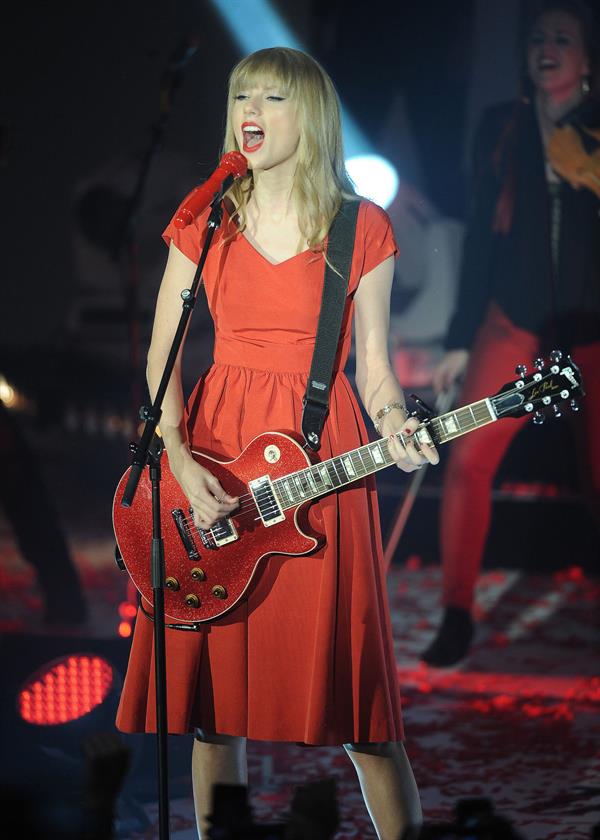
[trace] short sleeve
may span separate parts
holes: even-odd
[[[181,230],[174,225],[174,220],[177,215],[179,207],[161,236],[168,247],[171,241],[186,256],[196,264],[198,264],[201,250],[206,234],[208,217],[210,212],[210,207],[208,207],[190,224]],[[179,206],[181,207],[189,196],[186,196]]]
[[[387,258],[398,254],[398,248],[390,220],[387,214],[382,208],[370,201],[362,201],[357,226],[357,238],[354,249],[359,251],[355,256],[359,258],[359,270],[356,275],[356,287],[361,277],[369,273]]]

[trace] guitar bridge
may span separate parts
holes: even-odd
[[[267,475],[249,482],[249,486],[257,506],[260,517],[266,528],[285,520],[285,516],[278,502],[273,489],[270,477]]]

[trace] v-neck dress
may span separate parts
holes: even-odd
[[[211,732],[259,739],[321,744],[394,741],[403,738],[400,702],[389,617],[376,490],[371,476],[313,502],[308,516],[311,528],[325,537],[324,545],[305,557],[271,556],[263,564],[248,597],[229,614],[197,632],[167,629],[168,732],[183,733],[198,727]],[[274,265],[239,232],[230,240],[227,215],[210,248],[202,276],[215,329],[214,363],[199,381],[188,402],[188,424],[192,447],[225,459],[235,458],[259,433],[277,430],[300,434],[303,397],[313,354],[324,275],[324,256],[307,251]],[[318,458],[325,459],[369,442],[356,398],[343,371],[350,350],[353,298],[361,278],[397,250],[387,214],[376,205],[362,200],[359,210],[354,253],[327,419]],[[136,622],[129,664],[117,718],[118,727],[127,732],[155,730],[154,673],[152,623],[141,611]],[[208,211],[182,232],[170,223],[163,236],[197,264],[208,217]]]

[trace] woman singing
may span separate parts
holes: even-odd
[[[249,174],[235,183],[226,197],[224,219],[210,249],[203,276],[215,332],[214,363],[199,381],[185,410],[178,364],[164,400],[161,429],[172,471],[193,508],[197,525],[205,529],[236,510],[237,501],[190,454],[197,448],[223,459],[236,457],[257,434],[271,430],[300,431],[302,404],[313,352],[323,284],[328,231],[344,197],[360,202],[346,304],[320,457],[326,459],[369,441],[358,405],[343,371],[349,352],[353,314],[356,326],[357,386],[366,410],[377,423],[400,469],[407,473],[439,458],[433,446],[400,445],[392,433],[412,434],[418,421],[407,418],[402,391],[390,367],[387,348],[389,300],[396,246],[387,216],[379,207],[356,196],[344,170],[338,98],[330,79],[314,59],[293,49],[263,49],[242,60],[231,72],[224,151],[240,150],[248,160]],[[396,840],[405,826],[420,824],[419,796],[402,742],[403,732],[384,576],[376,494],[373,481],[362,479],[313,503],[308,514],[311,527],[325,538],[323,547],[303,557],[272,556],[266,561],[247,598],[228,615],[195,632],[166,629],[169,732],[194,732],[193,781],[198,830],[204,836],[214,783],[246,783],[246,738],[344,746],[357,770],[367,806],[380,838]],[[158,298],[148,362],[148,387],[155,394],[180,313],[180,292],[191,285],[206,229],[207,211],[182,232],[171,223],[163,234],[171,249]],[[155,715],[151,682],[152,624],[140,611],[118,717],[118,727],[129,732],[153,730]]]

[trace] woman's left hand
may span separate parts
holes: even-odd
[[[389,450],[398,468],[407,473],[413,472],[428,463],[435,465],[439,462],[439,455],[434,445],[423,442],[419,442],[418,450],[413,438],[414,433],[421,423],[417,417],[412,417],[405,420],[400,429],[397,429],[395,433],[389,428],[392,424],[391,418],[385,429],[387,436]]]

